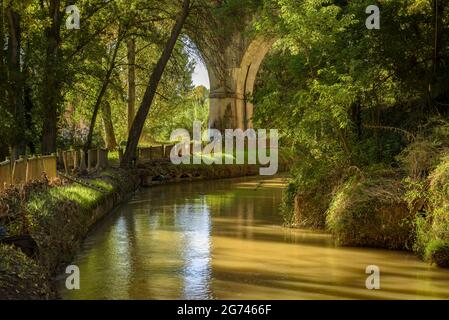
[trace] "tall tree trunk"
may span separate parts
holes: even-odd
[[[26,84],[25,83],[24,92],[24,96],[25,118],[25,124],[28,131],[26,138],[27,145],[31,154],[35,154],[36,152],[36,148],[35,141],[31,138],[35,132],[32,128],[33,126],[33,122],[32,115],[34,107],[31,96],[32,94],[32,89],[30,85]],[[30,73],[25,73],[27,77]]]
[[[90,124],[89,131],[86,143],[83,150],[87,153],[91,146],[92,142],[93,134],[97,118],[98,112],[103,100],[103,98],[106,92],[110,82],[111,76],[115,67],[116,60],[121,41],[120,30],[119,32],[119,36],[116,43],[110,63],[109,67],[108,69],[100,91],[95,104]]]
[[[114,129],[112,121],[111,108],[109,101],[105,101],[102,105],[102,115],[105,132],[106,141],[106,145],[107,149],[111,151],[116,149],[117,147],[117,141],[116,141]]]
[[[46,45],[47,43],[46,53],[45,72],[43,81],[42,100],[43,113],[42,134],[42,153],[47,154],[54,153],[56,149],[58,114],[59,105],[61,101],[61,87],[59,79],[61,55],[60,54],[61,39],[60,34],[62,15],[60,11],[61,4],[61,0],[50,0],[49,13],[51,20],[50,26],[46,29]]]
[[[126,150],[122,160],[121,167],[129,167],[132,163],[136,153],[139,140],[147,117],[153,101],[158,86],[166,66],[170,58],[174,48],[189,14],[190,10],[190,0],[184,0],[182,11],[173,28],[169,39],[160,58],[159,59],[152,73],[145,93],[141,104],[133,122],[133,124],[130,131]]]
[[[21,155],[25,154],[26,147],[25,136],[25,109],[23,97],[24,92],[23,87],[23,79],[20,62],[21,62],[21,38],[20,15],[10,7],[6,7],[6,11],[9,23],[8,56],[9,56],[8,63],[10,88],[9,89],[9,101],[11,113],[13,116],[14,122],[11,145],[12,153],[12,159],[15,160]]]
[[[136,49],[135,38],[130,38],[127,43],[128,63],[128,134],[131,130],[132,124],[134,120],[135,113],[136,91],[136,84],[135,80],[136,76],[135,71],[136,53]]]
[[[0,110],[6,107],[7,73],[5,55],[3,49],[0,49]],[[5,48],[5,33],[4,29],[5,25],[5,14],[3,0],[0,0],[0,48]],[[5,159],[5,157],[9,156],[9,147],[7,142],[5,138],[0,140],[0,163]],[[3,124],[3,131],[6,126]]]

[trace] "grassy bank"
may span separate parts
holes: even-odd
[[[127,171],[116,169],[111,169],[100,174],[80,179],[80,183],[75,183],[68,181],[58,181],[50,182],[44,179],[19,188],[8,189],[0,198],[0,202],[3,206],[3,219],[2,224],[6,225],[7,236],[18,236],[29,235],[37,244],[38,254],[33,258],[23,255],[19,250],[9,246],[2,245],[4,260],[12,262],[0,264],[0,283],[7,284],[0,287],[0,298],[33,299],[40,298],[44,299],[56,297],[50,281],[51,277],[58,272],[63,264],[71,261],[80,244],[92,226],[117,204],[137,188],[140,183],[140,179],[137,171]],[[16,285],[11,282],[15,275],[22,275],[16,282],[25,288],[35,286],[40,289],[35,292],[24,290],[15,290]]]

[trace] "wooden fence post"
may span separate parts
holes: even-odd
[[[65,173],[67,176],[69,173],[69,165],[68,160],[69,162],[67,151],[63,151],[62,154],[63,161]]]
[[[173,150],[175,146],[176,145],[167,145],[169,146],[165,146],[164,154],[166,159],[170,159],[172,149]]]
[[[80,162],[80,154],[79,150],[74,150],[73,153],[73,172],[77,172],[79,170]]]
[[[107,168],[108,166],[108,150],[99,148],[97,152],[97,170],[102,170]]]
[[[44,172],[49,180],[54,179],[57,177],[57,155],[53,154],[49,156],[42,156],[40,160],[42,164],[42,167],[41,176]]]
[[[39,177],[39,169],[38,158],[34,156],[32,156],[26,160],[25,178],[25,182],[28,183],[32,181],[37,180]]]
[[[12,177],[12,184],[24,184],[26,181],[26,172],[27,162],[21,155],[20,159],[16,160],[14,163]]]
[[[94,170],[97,165],[98,161],[97,156],[98,158],[98,151],[95,149],[90,149],[92,150],[88,150],[88,171],[90,171]]]
[[[86,162],[86,154],[84,150],[80,150],[80,158],[79,169],[80,173],[85,173],[87,169]]]

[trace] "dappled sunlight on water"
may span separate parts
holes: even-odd
[[[126,205],[110,216],[89,236],[74,263],[81,268],[81,291],[68,291],[61,285],[61,295],[67,299],[414,299],[449,298],[449,271],[430,266],[408,253],[371,249],[335,248],[331,236],[323,233],[283,228],[278,209],[285,183],[285,178],[278,177],[260,180],[252,178],[194,183],[158,187],[145,190],[138,194]],[[381,290],[373,291],[365,289],[365,270],[368,265],[378,265],[381,271]]]

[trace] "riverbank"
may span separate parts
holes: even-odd
[[[35,254],[31,257],[24,254],[19,248],[0,244],[0,251],[2,258],[0,262],[0,299],[57,299],[57,294],[51,279],[62,270],[64,265],[71,262],[81,243],[93,226],[116,207],[131,196],[139,187],[198,180],[227,178],[256,175],[259,167],[248,165],[220,166],[175,166],[170,164],[154,162],[132,170],[112,169],[96,174],[77,178],[78,182],[63,180],[49,181],[45,179],[37,181],[23,187],[7,189],[0,197],[1,223],[7,226],[7,236],[27,235],[35,244]]]
[[[324,174],[311,185],[306,188],[300,178],[292,179],[282,205],[285,221],[289,226],[322,230],[332,234],[337,244],[341,246],[383,248],[413,252],[425,261],[440,267],[449,268],[449,209],[448,179],[449,175],[449,159],[445,150],[433,149],[420,140],[411,145],[402,153],[400,159],[402,168],[397,168],[382,166],[374,166],[361,169],[353,167],[345,168],[333,168],[330,174]]]

